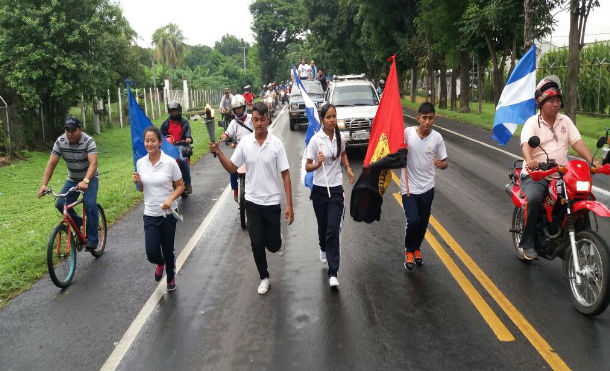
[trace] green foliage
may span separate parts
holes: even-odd
[[[183,33],[177,25],[173,23],[169,23],[169,24],[158,29],[153,33],[152,40],[153,44],[155,47],[155,56],[158,62],[159,60],[163,68],[163,78],[165,75],[165,67],[175,68],[182,60],[187,49],[184,40]]]
[[[610,43],[605,43],[597,42],[580,50],[580,68],[578,76],[578,110],[586,112],[606,113],[610,113],[610,65],[608,64],[610,53]],[[562,48],[545,53],[538,64],[537,79],[540,80],[545,76],[552,74],[558,75],[563,84],[563,92],[567,91],[567,68],[569,56],[567,48]],[[606,64],[599,63],[606,58]],[[599,111],[598,108],[598,98],[599,100]]]

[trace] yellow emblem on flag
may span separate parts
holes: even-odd
[[[384,133],[382,133],[377,144],[375,151],[371,158],[371,163],[372,163],[390,154],[389,144],[387,135]],[[390,186],[391,182],[391,175],[389,169],[385,169],[381,171],[379,178],[378,185],[379,194],[382,196],[385,194],[386,189]]]

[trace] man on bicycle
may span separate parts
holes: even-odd
[[[227,129],[221,136],[221,141],[231,138],[236,145],[244,136],[253,132],[253,127],[251,121],[251,115],[247,114],[246,107],[247,104],[245,98],[241,95],[234,96],[231,104],[234,117]],[[235,202],[238,202],[238,189],[237,174],[233,172],[230,176],[231,189],[233,189]]]
[[[191,179],[189,164],[186,156],[190,157],[190,154],[183,154],[183,146],[175,143],[183,142],[188,144],[192,144],[192,139],[190,126],[187,120],[182,117],[182,108],[179,102],[173,101],[168,104],[169,117],[162,124],[160,128],[163,137],[171,136],[173,140],[172,144],[176,145],[179,152],[178,164],[182,174],[186,189],[188,195],[192,193]]]
[[[48,184],[59,161],[62,156],[68,169],[68,177],[61,191],[62,194],[72,187],[76,187],[83,192],[83,199],[86,212],[86,218],[87,250],[96,250],[98,242],[98,230],[99,216],[97,206],[98,178],[97,164],[98,160],[98,152],[95,141],[90,136],[83,132],[80,120],[75,117],[68,117],[64,123],[65,133],[58,137],[54,145],[42,179],[42,184],[38,192],[38,198],[42,197],[47,188]],[[71,209],[69,213],[77,225],[82,226],[82,218],[76,214],[75,210]],[[78,197],[78,192],[73,192],[65,199],[69,204],[75,202]],[[63,198],[57,198],[56,207],[63,214]]]

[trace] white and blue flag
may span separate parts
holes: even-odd
[[[316,106],[312,99],[309,97],[303,84],[299,77],[293,63],[292,67],[295,83],[301,92],[305,105],[305,110],[308,121],[308,125],[305,140],[305,148],[302,159],[301,180],[306,187],[313,188],[313,172],[306,172],[305,169],[307,146],[310,140],[316,132],[320,130],[321,126],[318,111]]]
[[[536,47],[533,45],[521,59],[510,76],[503,90],[497,106],[494,120],[493,133],[492,138],[498,141],[500,145],[504,145],[508,142],[519,125],[523,125],[528,118],[535,114],[536,106],[534,95],[536,84]]]

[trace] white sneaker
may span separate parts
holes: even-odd
[[[329,286],[332,287],[339,287],[340,285],[338,280],[337,277],[333,276],[332,275],[329,279]]]
[[[326,264],[327,263],[326,252],[322,251],[320,251],[320,261],[324,264]]]
[[[257,289],[258,294],[263,295],[267,293],[269,289],[270,285],[269,278],[264,278],[266,279],[261,280],[261,282],[259,286],[258,287],[258,291]]]
[[[279,256],[284,256],[285,250],[285,241],[282,235],[281,237],[281,246],[277,253],[278,253]]]

